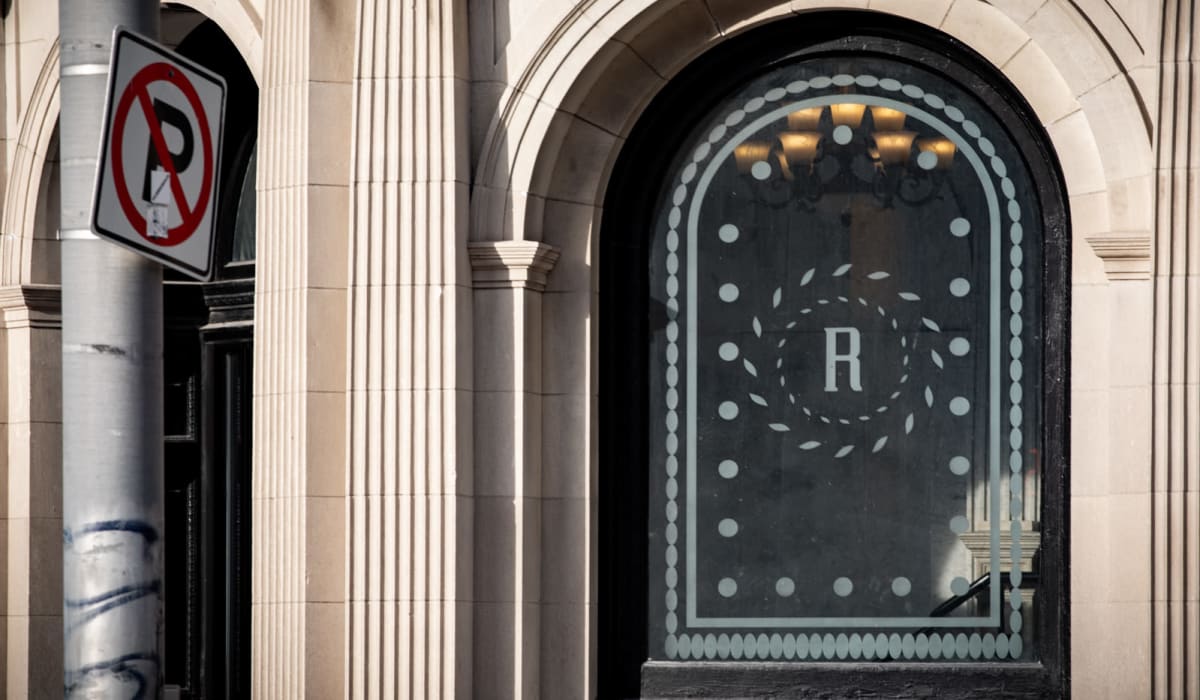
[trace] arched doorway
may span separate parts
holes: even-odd
[[[172,271],[164,271],[165,502],[165,648],[164,683],[188,698],[249,697],[250,625],[250,571],[251,397],[253,345],[255,246],[255,182],[258,88],[239,52],[216,24],[191,10],[170,6],[164,9],[163,38],[181,54],[224,76],[228,89],[221,165],[214,281],[200,284]]]

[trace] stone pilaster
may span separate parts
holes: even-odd
[[[0,453],[4,454],[4,468],[0,475],[5,496],[0,502],[0,539],[4,554],[3,596],[6,682],[1,693],[7,697],[37,697],[62,691],[62,569],[60,556],[62,531],[61,384],[61,314],[59,288],[47,285],[0,286],[0,342],[4,365],[0,420]]]
[[[467,147],[466,10],[460,0],[358,0],[355,33],[352,138],[349,382],[349,556],[348,696],[355,698],[472,698],[472,601],[471,294],[466,254],[468,187]]]
[[[1153,692],[1155,698],[1200,697],[1200,548],[1195,533],[1200,532],[1200,323],[1200,248],[1196,244],[1200,217],[1194,202],[1200,179],[1200,145],[1197,141],[1196,84],[1198,27],[1195,0],[1168,0],[1163,4],[1158,144],[1158,194],[1155,285],[1154,439],[1153,498]]]
[[[303,0],[270,0],[265,3],[258,148],[252,511],[252,688],[255,698],[341,697],[346,687],[346,427],[347,237],[350,166],[348,113],[354,21],[354,5]]]
[[[542,535],[542,309],[546,278],[560,254],[553,247],[533,241],[500,241],[469,244],[475,290],[475,448],[476,452],[475,567],[475,684],[491,698],[540,698]]]

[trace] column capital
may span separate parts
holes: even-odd
[[[61,290],[58,285],[28,284],[26,285],[12,285],[0,287],[0,317],[5,328],[11,328],[24,326],[54,328],[61,328]]]
[[[516,288],[544,291],[548,274],[560,256],[557,248],[537,241],[509,240],[505,241],[485,241],[468,243],[468,254],[471,262],[473,287],[477,289]]]

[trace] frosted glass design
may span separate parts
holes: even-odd
[[[650,656],[674,660],[1033,659],[1029,622],[1035,586],[1025,585],[1037,546],[1041,358],[1039,217],[1025,166],[998,120],[955,85],[915,66],[866,57],[814,60],[782,68],[747,86],[694,130],[662,195],[651,260],[651,378]]]

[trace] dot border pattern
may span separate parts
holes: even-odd
[[[966,119],[962,111],[919,86],[876,76],[839,74],[791,82],[785,87],[774,87],[731,112],[693,152],[692,161],[683,167],[668,216],[667,248],[666,403],[666,483],[665,578],[667,583],[664,651],[669,659],[831,659],[1016,659],[1022,655],[1021,616],[1021,524],[1018,515],[1023,474],[1021,419],[1022,330],[1021,211],[1006,165],[976,124]],[[725,137],[728,129],[768,104],[811,89],[845,88],[855,85],[900,93],[940,111],[975,141],[980,151],[990,157],[991,171],[999,178],[1009,220],[1011,273],[1009,278],[1011,407],[1009,439],[1010,455],[1011,522],[1010,621],[1011,634],[1001,632],[925,634],[846,633],[771,633],[679,633],[678,591],[679,439],[678,393],[679,375],[679,230],[690,183],[697,176],[699,164],[710,156],[714,146]]]
[[[670,634],[664,646],[670,659],[689,660],[739,659],[780,660],[970,660],[1019,659],[1023,651],[1023,640],[1019,632],[1007,633],[952,632],[940,633],[837,633],[749,633]]]

